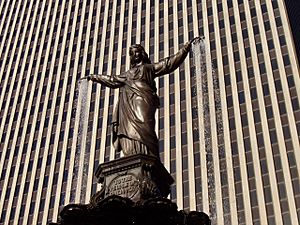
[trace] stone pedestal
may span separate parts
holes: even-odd
[[[101,190],[94,194],[91,199],[89,204],[70,204],[64,207],[60,213],[57,223],[51,223],[48,225],[117,225],[121,224],[128,225],[210,225],[210,219],[205,213],[193,211],[188,213],[177,210],[177,205],[170,200],[166,198],[170,192],[170,185],[174,182],[171,176],[159,160],[155,157],[139,154],[122,158],[99,165],[95,175],[102,186]]]
[[[170,192],[170,186],[174,181],[171,176],[160,161],[155,157],[140,154],[122,158],[109,162],[100,165],[95,174],[99,182],[103,184],[104,197],[115,195],[130,199],[134,202],[143,201],[150,198],[161,197],[167,197]]]

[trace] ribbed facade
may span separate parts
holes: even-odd
[[[113,108],[118,98],[118,90],[112,90],[98,84],[89,83],[86,109],[89,113],[83,127],[79,123],[81,102],[78,102],[77,80],[87,74],[119,74],[129,68],[128,46],[140,42],[145,48],[153,62],[178,51],[184,43],[196,36],[204,36],[200,57],[189,57],[180,68],[170,75],[161,77],[156,81],[161,106],[157,113],[157,129],[161,160],[175,179],[170,196],[178,205],[180,209],[203,211],[211,215],[212,224],[254,225],[298,225],[300,218],[300,142],[300,83],[298,62],[293,41],[297,36],[293,38],[289,22],[294,20],[289,16],[284,0],[166,0],[152,1],[140,0],[1,0],[0,5],[0,211],[0,224],[45,224],[50,221],[55,221],[62,206],[72,202],[87,203],[93,193],[100,189],[93,175],[98,164],[121,156],[111,148],[111,131],[110,124]],[[85,137],[78,146],[78,133]]]

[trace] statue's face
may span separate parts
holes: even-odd
[[[141,50],[137,48],[131,48],[129,52],[130,57],[130,61],[135,64],[137,64],[141,62],[142,62],[143,58],[143,54],[142,50]]]

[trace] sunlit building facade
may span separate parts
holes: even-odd
[[[161,160],[176,181],[171,189],[170,198],[175,201],[180,209],[204,211],[210,215],[213,224],[251,225],[271,224],[298,225],[300,218],[300,187],[299,183],[300,163],[299,153],[300,149],[300,81],[297,55],[300,40],[298,31],[299,5],[291,0],[162,0],[157,1],[135,0],[22,0],[1,0],[0,5],[0,211],[0,224],[44,224],[56,220],[61,207],[71,202],[87,203],[91,195],[100,189],[93,174],[99,164],[120,157],[120,153],[111,148],[111,132],[110,123],[114,106],[118,98],[118,90],[112,90],[98,84],[89,84],[86,102],[87,117],[82,127],[79,123],[81,102],[78,102],[78,79],[89,74],[119,74],[129,68],[128,46],[140,42],[149,54],[152,62],[177,52],[184,43],[196,36],[203,37],[200,56],[191,54],[181,67],[170,75],[161,77],[156,82],[160,101],[156,129],[159,140]],[[83,137],[80,143],[77,138],[79,134]]]

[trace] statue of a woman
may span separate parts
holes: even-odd
[[[159,158],[158,139],[155,130],[155,112],[159,105],[159,99],[156,93],[157,90],[154,79],[162,75],[170,73],[180,66],[186,57],[190,50],[192,43],[200,38],[194,38],[193,40],[185,44],[183,48],[176,54],[163,59],[156,63],[151,63],[149,58],[143,47],[139,44],[131,46],[129,51],[131,68],[120,75],[90,75],[84,78],[104,85],[111,88],[120,88],[119,101],[113,115],[113,134],[112,136],[113,144],[116,150],[122,150],[125,156],[142,153],[155,156]]]

